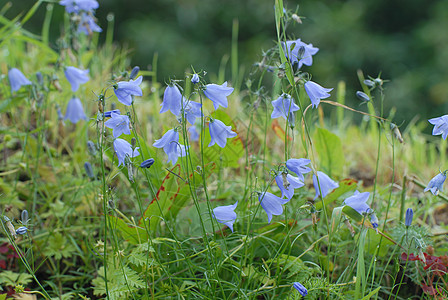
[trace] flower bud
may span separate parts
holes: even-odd
[[[21,235],[26,234],[28,229],[24,226],[19,227],[17,230],[16,228],[16,233],[17,235]]]
[[[411,225],[413,217],[413,210],[412,208],[408,208],[406,211],[405,220],[405,226],[409,227]]]
[[[401,143],[405,142],[404,141],[401,135],[401,133],[397,125],[393,123],[391,123],[390,126],[391,129],[395,138],[397,138],[397,140]]]
[[[40,86],[43,86],[44,84],[44,82],[43,77],[41,72],[37,72],[36,75],[37,81]]]
[[[371,88],[375,87],[375,82],[371,80],[367,79],[363,82],[367,87]]]
[[[97,152],[95,144],[91,141],[89,140],[87,143],[87,148],[90,155],[95,156],[96,154],[96,150]]]
[[[131,140],[132,149],[133,148],[137,147],[136,146],[136,143],[137,141],[135,137],[134,136]]]
[[[298,51],[298,55],[297,59],[299,60],[303,58],[305,53],[305,48],[302,44],[302,46],[300,46]]]
[[[137,66],[135,66],[132,70],[130,74],[130,79],[134,80],[134,78],[136,78],[140,70],[141,69]]]
[[[104,113],[104,117],[106,117],[110,118],[112,113],[116,113],[119,114],[121,113],[119,109],[113,109],[115,110],[107,111]]]
[[[140,166],[142,168],[149,168],[154,164],[155,160],[152,158],[150,158],[150,159],[143,161]]]
[[[357,91],[356,93],[356,97],[357,96],[359,100],[367,102],[368,101],[370,101],[370,99],[368,95],[363,92],[359,91]]]
[[[301,18],[296,14],[293,14],[292,17],[292,19],[296,22],[300,24],[302,24]]]
[[[294,112],[290,111],[292,112],[289,112],[288,117],[288,122],[291,129],[294,129],[295,125],[295,116]]]
[[[28,212],[27,210],[23,210],[21,214],[21,221],[23,225],[26,225],[27,224],[29,220],[28,218],[29,214],[28,216]]]
[[[195,73],[195,75],[194,73],[191,79],[191,81],[193,84],[197,84],[199,82],[199,78],[198,74]]]
[[[94,179],[95,175],[94,177],[93,169],[90,163],[89,162],[85,162],[84,166],[86,173],[89,178]]]

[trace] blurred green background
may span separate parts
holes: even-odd
[[[394,105],[398,109],[395,122],[409,121],[416,116],[423,120],[448,113],[448,0],[429,1],[419,0],[397,1],[377,0],[373,1],[327,1],[304,0],[300,1],[284,1],[288,10],[295,10],[300,3],[298,14],[303,17],[303,24],[296,24],[288,29],[291,37],[300,38],[307,43],[311,43],[320,49],[314,60],[314,66],[303,69],[313,74],[313,80],[326,87],[336,87],[339,80],[347,81],[347,103],[356,108],[360,104],[354,95],[355,91],[361,88],[356,73],[357,69],[362,69],[365,75],[377,76],[381,71],[381,78],[390,80],[386,87],[385,113]],[[261,59],[261,53],[274,45],[275,33],[273,1],[247,0],[173,0],[155,1],[133,0],[100,0],[100,7],[97,11],[98,23],[105,31],[109,12],[115,14],[114,37],[116,41],[126,45],[132,50],[130,57],[132,64],[146,69],[152,62],[154,54],[158,53],[158,81],[166,81],[171,77],[182,78],[184,73],[191,65],[197,70],[205,70],[211,74],[217,74],[221,64],[231,53],[233,22],[238,21],[238,47],[239,63],[245,70],[246,75],[253,64]],[[5,15],[10,19],[21,12],[25,12],[36,2],[32,0],[15,0]],[[55,2],[52,24],[52,42],[58,37],[64,9]],[[45,8],[44,4],[25,28],[38,34],[41,29]],[[224,78],[232,79],[229,71]],[[331,99],[335,100],[335,93]]]

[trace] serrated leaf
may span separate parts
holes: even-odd
[[[32,281],[32,277],[30,274],[24,273],[16,273],[11,271],[5,270],[1,272],[0,281],[0,283],[4,284],[6,286],[15,286],[19,284],[26,286],[28,284]]]
[[[128,258],[129,262],[137,266],[154,265],[154,259],[150,258],[148,258],[148,255],[143,253],[132,253]]]
[[[60,233],[56,232],[49,238],[45,248],[44,247],[43,253],[48,256],[54,256],[55,259],[61,259],[62,257],[67,258],[71,257],[76,250],[76,249],[72,244],[67,241],[67,238]]]
[[[314,135],[314,145],[320,161],[320,168],[324,170],[330,177],[338,176],[342,175],[345,159],[342,146],[342,142],[338,136],[323,128],[317,128],[317,129]]]

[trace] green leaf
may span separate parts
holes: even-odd
[[[49,238],[47,243],[43,251],[46,256],[54,256],[55,259],[61,259],[62,257],[67,258],[71,257],[76,250],[76,249],[73,245],[68,242],[67,238],[60,233],[56,232]]]
[[[140,244],[148,240],[148,237],[145,229],[134,225],[126,223],[125,221],[115,216],[113,216],[109,215],[108,218],[113,230],[118,230],[126,240],[133,244]]]
[[[343,207],[337,207],[333,209],[333,210],[331,218],[331,228],[330,226],[331,233],[334,233],[337,229],[342,220],[342,217]]]
[[[369,300],[371,297],[379,292],[381,288],[381,286],[378,287],[374,290],[369,293],[369,294],[365,296],[360,300]]]
[[[342,175],[345,158],[343,152],[342,143],[339,137],[326,129],[318,127],[314,135],[314,145],[319,157],[321,169],[325,170],[330,177]]]
[[[29,274],[25,273],[15,273],[11,271],[6,271],[6,270],[1,272],[0,281],[0,283],[4,284],[6,286],[15,286],[19,284],[23,285],[25,286],[31,282],[32,278],[33,277]]]

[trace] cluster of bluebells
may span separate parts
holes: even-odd
[[[72,14],[73,18],[78,25],[78,32],[90,35],[94,32],[101,32],[102,30],[95,22],[95,10],[100,6],[96,0],[62,0],[58,3],[63,6],[65,6],[66,13]]]

